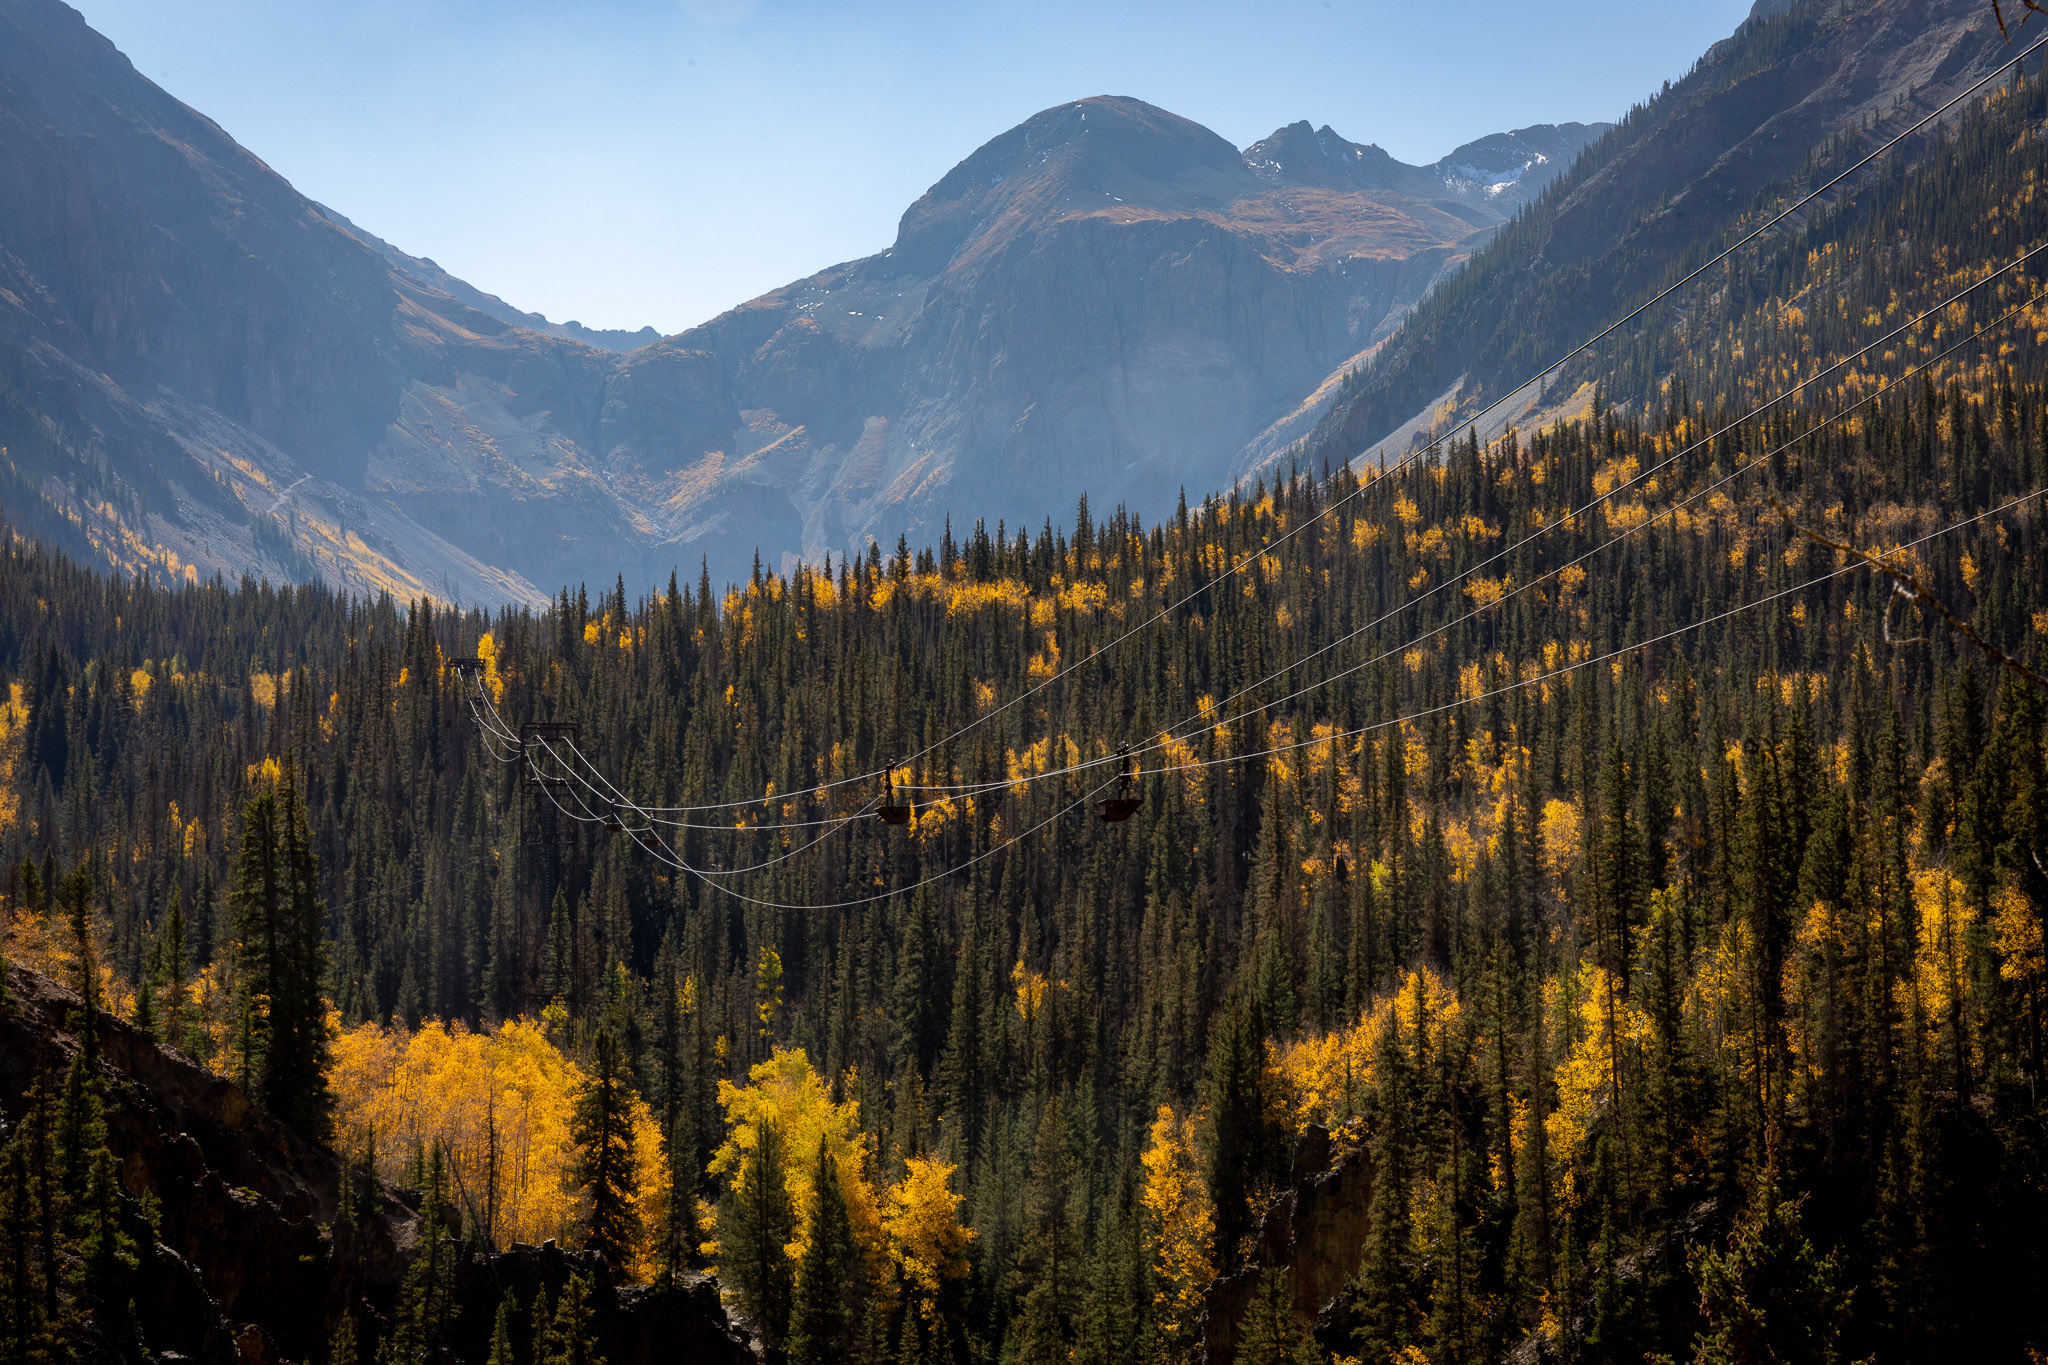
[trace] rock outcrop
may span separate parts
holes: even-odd
[[[1325,1320],[1362,1263],[1368,1233],[1373,1175],[1368,1154],[1361,1146],[1335,1151],[1328,1130],[1313,1125],[1297,1143],[1289,1184],[1266,1209],[1252,1253],[1240,1269],[1213,1282],[1207,1293],[1202,1339],[1203,1359],[1210,1365],[1230,1365],[1236,1358],[1242,1323],[1261,1276],[1271,1269],[1286,1272],[1296,1312],[1311,1320]]]

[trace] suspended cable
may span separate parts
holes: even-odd
[[[1410,649],[1497,608],[1698,501],[1839,422],[2048,297],[2048,290],[2040,291],[1856,401],[1644,520],[1615,534],[1563,564],[1557,565],[1448,621],[1287,694],[1232,716],[1225,715],[1190,733],[1174,733],[1209,716],[1466,579],[1553,530],[1634,487],[1695,451],[1705,448],[1821,378],[1948,307],[1976,289],[2048,249],[2045,242],[1994,273],[1943,300],[1884,337],[1875,340],[1613,488],[1495,552],[1456,575],[1252,683],[1167,727],[1161,735],[1132,749],[1137,756],[1187,742],[1260,711],[1272,709]],[[912,790],[969,795],[1098,768],[1114,757],[1106,755],[1036,774],[980,784],[926,784]]]
[[[1698,621],[1666,631],[1659,635],[1482,692],[1346,731],[1291,742],[1249,752],[1187,762],[1160,771],[1161,775],[1193,769],[1223,766],[1363,736],[1498,697],[1559,678],[1695,632],[1747,612],[1760,609],[1835,578],[1864,569],[1863,560],[1852,558],[1848,563],[1751,602],[1720,611]],[[857,898],[814,904],[776,901],[748,895],[706,878],[701,871],[679,860],[671,864],[735,900],[759,907],[794,910],[826,910],[857,907],[911,892],[953,875],[1034,834],[1116,784],[1113,778],[1041,821],[965,861],[906,886]],[[1885,554],[1898,554],[2040,498],[2048,488],[2039,489],[1904,543]]]
[[[1236,717],[1219,718],[1191,734],[1175,735],[1171,732],[1222,709],[1216,706],[1183,719],[1158,739],[1138,747],[1035,774],[977,784],[905,784],[908,790],[936,791],[960,797],[1016,789],[1050,777],[1075,775],[1104,765],[1200,738],[1252,713],[1285,704],[1444,633],[1582,563],[1645,527],[1654,525],[1767,462],[1776,455],[1818,434],[1979,338],[2048,295],[2043,290],[1870,393],[1799,434],[1663,509],[1642,523],[1626,529],[1562,565],[1556,566],[1497,598],[1362,662],[1356,663]],[[1792,386],[1733,422],[1675,452],[1666,459],[1501,550],[1452,579],[1338,638],[1224,699],[1223,707],[1387,620],[1616,495],[1636,485],[1697,449],[1703,448],[1864,353],[1891,340],[1979,288],[2029,260],[2048,247],[2044,243],[1898,327]],[[764,833],[787,828],[824,828],[824,833],[764,860],[742,867],[715,869],[693,867],[687,870],[700,877],[737,875],[762,870],[792,859],[873,810],[875,799],[845,816],[795,825],[770,825],[745,828]],[[566,736],[561,742],[603,783],[603,790],[583,777],[544,740],[543,746],[567,774],[606,804],[628,811],[653,824],[649,809],[633,802]],[[585,822],[602,822],[602,817],[590,815]]]
[[[1592,349],[1674,293],[1682,289],[1907,140],[2048,45],[2048,36],[2044,36],[1839,172],[1806,193],[1605,328],[1487,404],[1468,420],[1474,425],[1553,370]],[[1272,552],[1379,481],[1364,481],[1273,541],[1235,561],[1215,579],[1194,590],[1004,702],[909,756],[900,766],[909,766],[945,747],[1122,644]],[[771,803],[773,796],[756,799],[659,808],[663,814],[698,813]],[[1440,448],[1444,437],[1437,436],[1390,467],[1380,470],[1379,479],[1397,473]],[[814,794],[887,776],[887,770],[878,770],[830,781],[803,789]]]

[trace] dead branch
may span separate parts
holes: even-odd
[[[2009,43],[2010,36],[2002,9],[2002,0],[1992,0],[1994,15],[2003,38]],[[2028,14],[2048,12],[2038,0],[2018,0]],[[2025,16],[2022,16],[2021,23],[2025,23]]]
[[[2048,678],[2016,660],[1983,637],[1970,623],[1959,616],[1937,597],[1911,572],[1859,547],[1834,539],[1800,522],[1790,508],[1775,496],[1768,496],[1769,503],[1782,513],[1793,529],[1813,542],[1846,555],[1891,578],[1895,584],[1895,593],[1926,604],[1987,656],[2009,671],[2048,691]],[[2040,9],[2035,0],[2025,0],[2030,9]]]

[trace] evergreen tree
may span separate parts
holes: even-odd
[[[1322,1355],[1294,1307],[1286,1270],[1266,1269],[1259,1272],[1253,1294],[1242,1321],[1241,1334],[1235,1358],[1242,1365],[1320,1365]]]
[[[1840,1358],[1839,1339],[1850,1296],[1840,1287],[1837,1257],[1819,1255],[1801,1231],[1801,1199],[1783,1199],[1773,1185],[1765,1184],[1732,1235],[1726,1252],[1703,1248],[1692,1257],[1705,1327],[1693,1343],[1695,1365],[1744,1365],[1759,1361],[1784,1362],[1788,1365],[1831,1365]]]
[[[326,1014],[324,917],[317,892],[318,874],[293,767],[288,766],[278,787],[255,794],[245,806],[229,901],[235,916],[238,1072],[265,1106],[311,1140],[325,1143],[331,1138],[333,1097],[326,1080],[328,1050]]]
[[[1240,993],[1220,1017],[1210,1037],[1206,1099],[1209,1115],[1207,1170],[1215,1216],[1215,1265],[1232,1269],[1239,1263],[1239,1242],[1252,1226],[1252,1201],[1256,1192],[1279,1175],[1281,1139],[1273,1120],[1263,1053],[1264,1029],[1256,999]]]
[[[354,1312],[344,1310],[329,1347],[328,1365],[360,1365],[360,1351]],[[495,1359],[491,1365],[501,1365]]]
[[[578,1097],[571,1132],[581,1151],[574,1177],[588,1192],[590,1213],[585,1245],[616,1269],[625,1264],[639,1232],[635,1202],[631,1100],[621,1048],[610,1024],[600,1024],[593,1041],[588,1082]]]
[[[1024,1210],[1024,1233],[1014,1277],[1022,1298],[1011,1356],[1020,1365],[1039,1365],[1068,1359],[1082,1302],[1082,1250],[1072,1208],[1076,1171],[1059,1098],[1047,1099],[1038,1120]]]
[[[774,1124],[761,1124],[756,1148],[741,1169],[731,1191],[719,1210],[720,1277],[730,1288],[741,1311],[771,1350],[780,1350],[790,1318],[793,1277],[786,1246],[794,1234],[795,1214],[783,1173],[782,1134]]]
[[[821,1139],[813,1179],[817,1203],[812,1217],[809,1241],[796,1269],[788,1341],[789,1365],[821,1365],[847,1359],[848,1346],[861,1326],[864,1310],[860,1288],[863,1271],[841,1187],[837,1163],[827,1144]]]
[[[511,1317],[517,1308],[517,1296],[508,1290],[499,1302],[494,1319],[486,1365],[517,1365],[511,1339]]]
[[[604,1359],[599,1347],[590,1299],[592,1283],[583,1275],[571,1275],[547,1323],[535,1365],[603,1365]]]
[[[438,1145],[428,1154],[421,1198],[421,1224],[416,1251],[401,1286],[390,1329],[379,1349],[379,1365],[419,1365],[432,1359],[445,1321],[453,1305],[453,1244],[448,1238],[444,1215],[447,1207],[446,1165]]]

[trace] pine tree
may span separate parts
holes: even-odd
[[[596,1339],[593,1311],[590,1304],[592,1283],[583,1275],[571,1275],[545,1328],[541,1348],[536,1357],[536,1365],[603,1365],[604,1359]]]
[[[174,885],[164,923],[158,934],[153,956],[151,977],[161,995],[160,1016],[160,1036],[167,1045],[194,1056],[198,1053],[189,1036],[197,1022],[191,1015],[190,986],[191,965],[181,890]]]
[[[393,1315],[392,1327],[379,1349],[379,1365],[418,1365],[431,1359],[452,1304],[453,1282],[453,1249],[446,1236],[447,1181],[445,1160],[438,1144],[429,1153],[421,1197],[421,1225],[412,1265],[407,1270]]]
[[[793,1274],[786,1248],[795,1231],[795,1212],[784,1178],[782,1134],[771,1122],[759,1126],[757,1147],[742,1167],[735,1185],[719,1212],[720,1278],[730,1286],[741,1311],[770,1348],[780,1350],[790,1318]]]
[[[312,1141],[324,1143],[331,1139],[333,1096],[326,1080],[328,1050],[326,1006],[322,993],[325,975],[324,918],[317,891],[318,874],[293,767],[289,764],[278,787],[258,793],[245,805],[230,900],[235,916],[238,1027],[236,1041],[238,1072],[261,1103]]]
[[[1241,1365],[1320,1365],[1322,1358],[1308,1329],[1295,1311],[1288,1282],[1288,1272],[1283,1269],[1265,1269],[1260,1272],[1241,1326],[1241,1334],[1235,1358]]]
[[[1694,1365],[1744,1365],[1758,1361],[1829,1365],[1836,1361],[1849,1295],[1840,1287],[1837,1257],[1819,1255],[1801,1230],[1801,1199],[1784,1199],[1772,1183],[1758,1189],[1754,1204],[1737,1225],[1726,1252],[1703,1248],[1692,1257],[1705,1327],[1694,1343]]]
[[[1412,1344],[1420,1302],[1413,1251],[1413,1214],[1410,1201],[1415,1139],[1413,1123],[1414,1088],[1409,1059],[1401,1038],[1399,1009],[1393,1010],[1377,1056],[1380,1077],[1372,1142],[1373,1176],[1364,1264],[1361,1270],[1358,1340],[1366,1358],[1384,1359]]]
[[[1022,1294],[1014,1359],[1021,1365],[1038,1365],[1067,1360],[1082,1300],[1082,1251],[1072,1209],[1076,1171],[1066,1132],[1061,1101],[1056,1097],[1047,1100],[1038,1120],[1025,1201],[1023,1236],[1014,1280]]]
[[[1222,1014],[1210,1036],[1206,1101],[1209,1114],[1207,1170],[1215,1221],[1214,1263],[1221,1269],[1234,1268],[1239,1262],[1239,1242],[1251,1227],[1251,1204],[1255,1191],[1279,1176],[1280,1137],[1272,1121],[1264,1057],[1264,1030],[1255,996],[1241,992]]]
[[[517,1309],[517,1299],[515,1294],[508,1290],[500,1301],[495,1314],[486,1365],[517,1365],[511,1341],[511,1316]]]
[[[72,1016],[83,1060],[88,1065],[97,1063],[100,1043],[101,983],[96,937],[92,924],[91,903],[95,880],[93,863],[89,857],[63,879],[59,892],[72,948],[72,987],[81,1003]]]
[[[327,971],[324,909],[319,896],[319,875],[294,760],[288,755],[279,795],[277,836],[281,875],[278,941],[283,952],[272,996],[272,1025],[266,1090],[271,1108],[304,1136],[323,1145],[332,1140],[334,1096],[328,1083],[329,1045],[324,989]]]
[[[615,1269],[625,1265],[640,1231],[635,1203],[631,1099],[622,1052],[610,1024],[600,1024],[594,1037],[588,1082],[578,1097],[571,1132],[582,1152],[573,1177],[588,1191],[590,1212],[585,1244]]]
[[[816,1201],[808,1243],[796,1270],[788,1340],[789,1365],[821,1365],[846,1359],[847,1347],[862,1321],[864,1306],[860,1286],[863,1272],[839,1178],[838,1165],[826,1142],[821,1139],[813,1179]]]
[[[340,1322],[330,1343],[328,1365],[360,1365],[360,1351],[354,1313],[344,1309]],[[495,1360],[491,1365],[499,1365]]]

